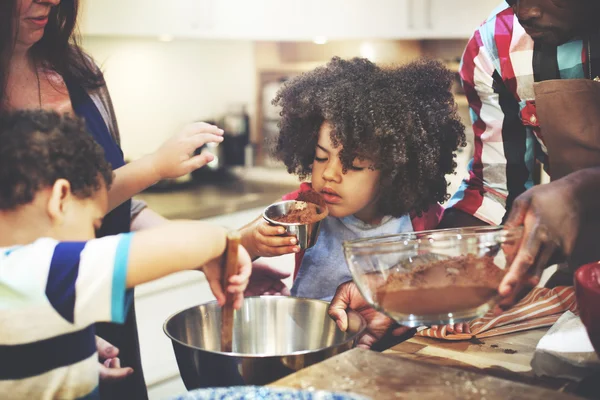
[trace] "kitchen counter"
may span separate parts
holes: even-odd
[[[365,395],[376,399],[421,398],[499,399],[512,398],[576,399],[574,394],[588,398],[597,398],[598,388],[598,376],[578,383],[564,379],[534,376],[530,364],[538,341],[547,332],[546,328],[532,330],[478,340],[454,342],[421,337],[414,337],[390,348],[382,353],[357,349],[352,350],[297,372],[273,383],[272,386],[279,386],[320,390],[346,391]]]
[[[521,383],[498,378],[477,372],[466,371],[450,367],[435,365],[367,350],[355,348],[274,382],[271,386],[282,387],[289,387],[307,390],[324,390],[338,392],[348,392],[366,396],[374,400],[419,399],[449,399],[472,400],[482,399],[493,400],[516,399],[576,400],[576,396]]]
[[[447,341],[417,336],[394,346],[382,353],[399,357],[421,361],[431,364],[455,367],[470,371],[483,372],[489,375],[556,390],[574,390],[573,382],[568,380],[535,376],[532,370],[531,363],[537,344],[549,328],[539,328],[515,333],[467,341]]]
[[[272,202],[280,200],[282,195],[298,189],[299,185],[298,179],[280,170],[243,169],[228,175],[217,181],[213,180],[203,183],[190,182],[169,186],[165,188],[150,188],[135,198],[145,201],[150,208],[169,219],[202,219],[247,210],[253,208],[266,206]]]

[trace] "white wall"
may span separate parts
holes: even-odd
[[[190,122],[219,117],[225,114],[228,103],[244,103],[249,105],[249,113],[254,110],[256,77],[252,42],[243,41],[209,40],[177,40],[166,43],[153,39],[117,37],[88,37],[83,40],[84,47],[103,69],[114,104],[121,133],[122,145],[126,158],[135,159],[156,149],[164,140]]]

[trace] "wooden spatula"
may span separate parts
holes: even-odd
[[[233,305],[234,295],[226,292],[226,302],[221,310],[221,352],[232,352],[233,330],[233,320],[234,312]],[[236,231],[232,231],[227,234],[227,240],[224,263],[225,265],[222,286],[225,291],[230,277],[238,273],[237,259],[238,249],[241,239],[240,233]]]

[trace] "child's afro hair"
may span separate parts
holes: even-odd
[[[454,151],[466,144],[463,124],[457,114],[455,102],[451,90],[454,75],[438,61],[421,60],[398,67],[381,68],[368,60],[360,58],[345,60],[335,57],[326,65],[287,81],[272,103],[282,107],[279,135],[274,154],[287,166],[288,171],[304,178],[310,176],[320,127],[326,119],[332,126],[331,139],[334,146],[343,146],[340,156],[345,174],[356,157],[373,161],[373,168],[381,170],[379,211],[384,215],[400,216],[410,211],[419,215],[435,202],[444,202],[448,197],[445,175],[454,172],[456,165]]]

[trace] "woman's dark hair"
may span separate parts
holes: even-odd
[[[62,0],[57,6],[52,8],[49,16],[49,20],[46,26],[44,35],[40,41],[33,45],[31,51],[35,61],[45,67],[58,73],[66,80],[75,81],[86,89],[92,90],[104,85],[105,81],[102,74],[79,46],[76,31],[76,20],[79,7],[79,0]],[[15,23],[17,16],[17,0],[1,0],[0,5],[0,113],[4,110],[6,98],[6,88],[8,76],[8,67],[15,47],[18,27]]]
[[[448,199],[446,176],[456,169],[454,154],[458,147],[466,144],[463,124],[458,117],[451,89],[453,75],[439,62],[422,60],[395,68],[383,69],[366,59],[357,58],[346,60],[335,57],[326,65],[288,81],[273,100],[273,105],[282,106],[280,128],[275,154],[287,166],[288,172],[297,174],[302,178],[310,176],[320,127],[325,120],[332,125],[331,139],[334,146],[343,145],[340,157],[345,174],[356,157],[373,161],[375,169],[381,170],[380,198],[378,208],[381,213],[398,217],[408,212],[414,212],[419,215],[435,202],[442,202]]]

